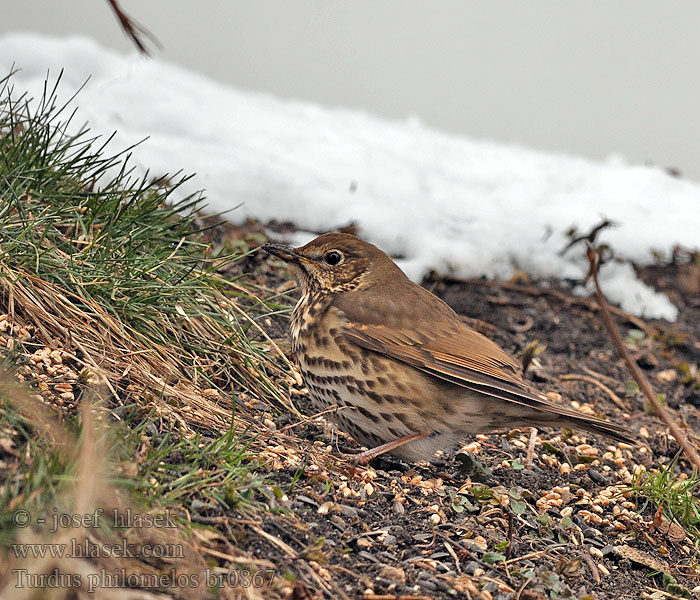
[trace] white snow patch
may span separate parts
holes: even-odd
[[[559,256],[568,239],[564,233],[572,224],[585,233],[606,216],[621,225],[604,231],[598,239],[611,245],[618,255],[644,265],[652,260],[651,250],[668,252],[675,243],[696,249],[700,243],[700,185],[671,177],[659,168],[628,165],[617,156],[604,163],[446,134],[426,127],[416,117],[400,122],[340,108],[331,109],[234,89],[167,62],[117,54],[85,38],[54,38],[33,34],[14,33],[0,36],[0,68],[7,73],[13,64],[22,69],[13,78],[16,89],[39,98],[48,71],[53,78],[65,68],[60,94],[65,100],[90,76],[90,80],[78,97],[79,118],[95,132],[108,134],[117,129],[117,143],[125,147],[145,137],[151,138],[134,152],[137,165],[156,174],[183,170],[199,174],[182,189],[187,193],[205,187],[212,212],[240,207],[230,217],[289,220],[310,231],[327,231],[354,222],[362,236],[386,251],[404,257],[399,264],[416,281],[429,270],[467,277],[508,278],[516,267],[541,277],[583,278],[588,267],[581,245]],[[604,265],[601,275],[607,296],[633,314],[675,320],[678,311],[667,298],[639,281],[629,265]]]

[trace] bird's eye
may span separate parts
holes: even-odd
[[[326,263],[332,266],[338,265],[343,259],[343,255],[337,251],[330,251],[325,255],[324,259]]]

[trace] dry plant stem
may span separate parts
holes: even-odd
[[[618,380],[612,377],[603,374],[593,370],[587,367],[583,367],[583,370],[589,375],[598,380],[603,381],[607,381],[610,385],[615,385],[620,384]]]
[[[534,454],[538,431],[534,426],[530,430],[530,434],[526,458],[526,466],[528,467],[532,466],[534,459]]]
[[[0,273],[7,276],[7,280],[1,288],[8,293],[8,314],[22,322],[22,318],[16,315],[15,310],[19,305],[31,318],[31,323],[43,326],[45,339],[51,344],[53,340],[65,338],[67,345],[75,345],[83,354],[84,360],[69,352],[72,358],[98,375],[116,399],[118,393],[109,380],[115,381],[126,366],[135,373],[131,377],[146,389],[153,389],[179,399],[183,406],[193,407],[187,413],[188,419],[210,428],[220,428],[230,423],[231,411],[202,396],[194,386],[176,387],[162,381],[161,376],[179,374],[180,364],[161,361],[160,357],[168,355],[165,348],[160,351],[150,348],[144,351],[134,344],[132,338],[124,336],[120,323],[94,301],[89,302],[77,294],[39,278],[23,270],[10,268],[0,265]],[[85,304],[99,319],[102,325],[100,335],[90,324],[94,322],[94,316],[78,307],[80,303]],[[188,426],[178,411],[166,411],[187,430]],[[100,353],[101,366],[93,357]],[[109,344],[112,352],[105,352],[104,345]],[[27,281],[35,285],[34,290],[23,282]]]
[[[507,565],[514,564],[521,561],[529,560],[540,557],[547,554],[548,550],[542,550],[540,551],[534,552],[521,556],[511,559],[505,561]]]
[[[598,303],[601,309],[601,315],[615,346],[641,389],[662,421],[666,424],[673,436],[684,451],[688,459],[696,469],[700,470],[700,457],[683,432],[659,401],[651,385],[632,358],[626,349],[608,308],[607,302],[600,286],[598,278],[598,254],[589,246],[587,250],[587,256],[590,263],[590,274],[595,285]]]
[[[339,407],[335,404],[330,407],[314,414],[304,418],[299,421],[292,423],[281,428],[273,431],[272,433],[282,433],[305,424],[313,421],[317,418],[326,414],[338,412],[342,408],[351,408],[349,407]]]
[[[455,562],[456,572],[461,575],[462,572],[459,558],[449,542],[445,541],[444,540],[443,544],[445,548],[452,557]]]
[[[251,529],[274,545],[281,549],[288,557],[295,560],[299,557],[296,551],[283,541],[257,526],[253,525]],[[306,565],[309,574],[320,588],[327,592],[336,592],[343,598],[349,600],[348,596],[338,588],[332,589],[326,581],[318,575],[311,565]]]
[[[522,594],[526,586],[530,583],[531,579],[526,579],[519,589],[515,598],[515,600],[520,600]]]
[[[419,596],[415,595],[411,595],[379,594],[370,593],[362,595],[362,598],[366,600],[431,600],[428,596],[421,595]]]
[[[584,550],[579,553],[580,556],[585,563],[588,567],[595,582],[599,584],[601,580],[599,571],[595,563],[589,554]]]
[[[286,364],[295,380],[299,385],[303,384],[299,370],[289,361],[280,347],[276,344],[262,327],[241,308],[235,303],[235,302],[231,302],[227,305],[236,311],[254,327],[258,330],[275,351]],[[291,400],[286,404],[296,416],[301,417],[301,414],[291,401]]]
[[[264,559],[257,559],[243,555],[235,556],[228,554],[209,548],[201,547],[200,552],[229,562],[246,565],[255,565],[259,568],[272,569],[277,566],[274,562]]]
[[[148,30],[128,16],[121,8],[117,0],[106,0],[112,8],[124,32],[132,41],[143,55],[150,56],[150,52],[146,47],[142,38],[146,36],[154,45],[160,49],[161,45],[155,37]]]
[[[605,392],[610,398],[621,410],[628,411],[629,409],[621,399],[609,388],[601,382],[590,376],[575,374],[567,374],[559,376],[562,381],[580,380],[595,385]]]
[[[68,456],[75,458],[76,444],[72,436],[68,433],[55,412],[48,409],[42,400],[37,399],[37,395],[29,393],[27,389],[14,379],[14,375],[5,369],[0,369],[0,405],[6,403],[10,404],[55,444],[57,448]],[[9,504],[10,509],[14,508],[15,497]]]

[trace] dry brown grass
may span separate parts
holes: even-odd
[[[22,529],[11,547],[0,553],[0,581],[2,598],[18,599],[35,597],[37,589],[26,583],[42,582],[42,597],[61,598],[76,593],[79,597],[102,598],[157,598],[163,590],[181,598],[197,598],[210,596],[204,582],[212,567],[205,559],[211,539],[205,532],[192,532],[172,521],[167,527],[132,527],[125,529],[93,526],[114,524],[111,517],[115,511],[122,515],[158,514],[132,503],[122,489],[112,484],[116,466],[109,461],[109,417],[96,392],[85,394],[81,403],[81,436],[77,437],[66,428],[51,407],[36,399],[25,386],[13,382],[8,372],[0,375],[0,397],[14,408],[54,450],[65,464],[66,478],[60,494],[53,501],[57,513],[67,515],[99,515],[80,526],[60,527],[55,531],[51,517],[43,525],[36,522],[40,512],[31,509],[32,524]],[[18,558],[12,551],[14,547],[30,544],[66,548],[68,553],[75,546],[94,549],[127,543],[137,557],[119,558],[96,554],[89,557],[72,556],[33,558]],[[258,589],[241,588],[222,588],[220,598],[262,598]],[[160,561],[138,556],[139,550],[145,547],[175,549],[174,555]],[[109,587],[105,573],[122,581],[144,584],[129,590],[127,586]],[[168,581],[174,576],[191,585],[175,586],[150,584]],[[27,506],[32,503],[29,498],[15,497],[12,508]],[[35,446],[26,452],[48,450]],[[238,560],[245,562],[247,558],[239,555]]]

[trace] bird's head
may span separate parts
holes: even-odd
[[[398,277],[406,277],[390,257],[373,245],[353,235],[342,233],[327,233],[298,248],[278,244],[268,243],[263,246],[264,250],[288,262],[294,269],[305,294],[329,294],[369,288],[374,285],[388,282]]]

